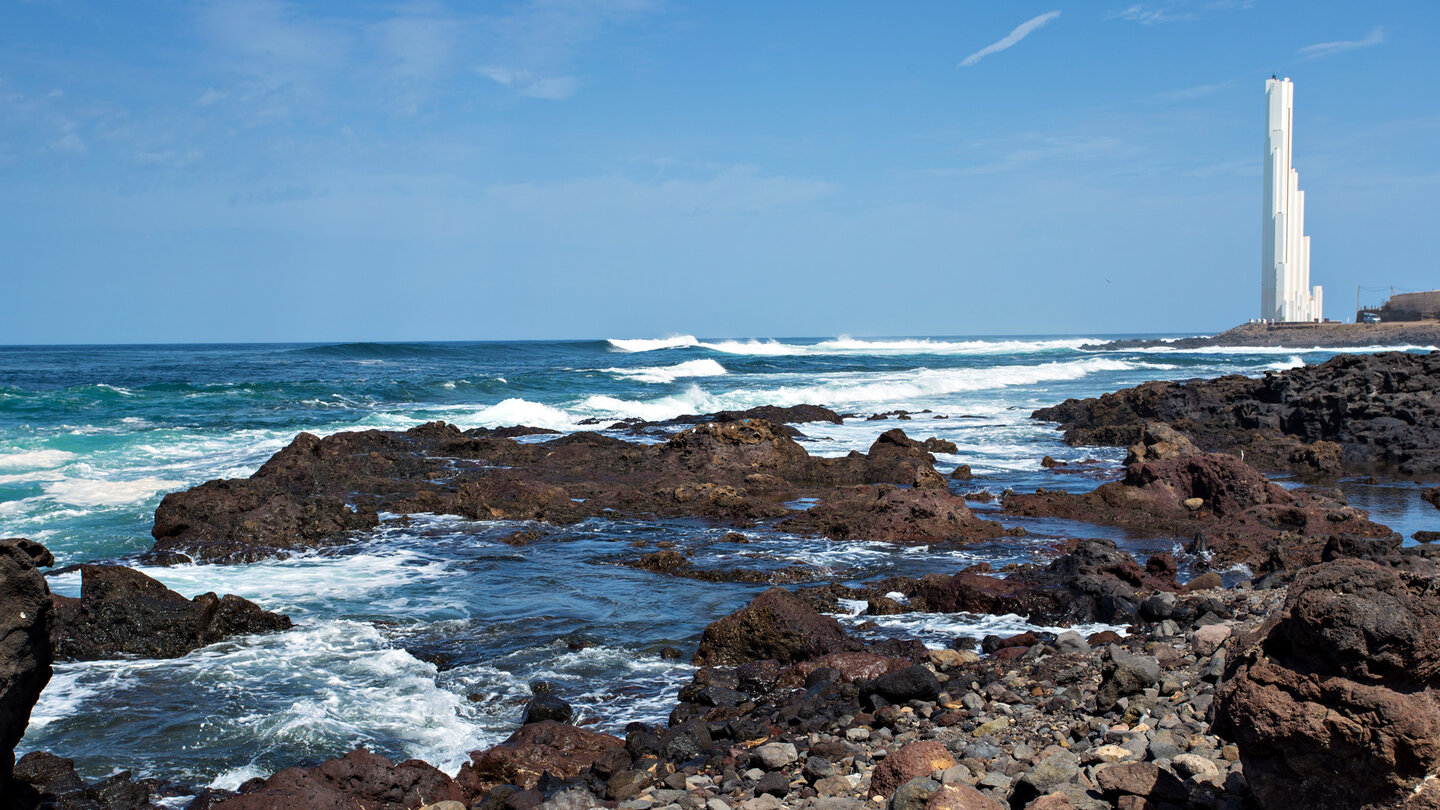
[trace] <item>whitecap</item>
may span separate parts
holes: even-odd
[[[620,378],[649,383],[669,383],[681,378],[698,377],[711,377],[727,375],[728,371],[719,363],[711,358],[686,361],[672,366],[628,368],[610,368],[603,370]]]
[[[183,486],[183,482],[152,477],[130,480],[67,479],[47,484],[44,488],[47,496],[56,501],[78,506],[118,506],[142,501],[160,492],[173,490]]]
[[[75,458],[75,454],[67,451],[51,449],[42,449],[16,452],[0,455],[0,469],[47,469],[63,465]]]
[[[741,355],[778,356],[789,356],[807,353],[807,347],[799,345],[786,344],[771,340],[761,341],[752,339],[745,341],[733,340],[699,344],[703,348],[723,353]]]
[[[1093,339],[999,340],[975,340],[949,341],[930,339],[866,340],[843,335],[833,340],[823,341],[813,347],[814,351],[828,353],[986,355],[1075,350],[1088,343],[1093,343]]]
[[[631,353],[697,346],[699,342],[697,338],[691,335],[681,335],[657,339],[608,339],[607,343],[616,351]]]

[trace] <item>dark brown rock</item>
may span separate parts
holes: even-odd
[[[32,709],[52,674],[52,653],[49,634],[52,617],[51,596],[44,577],[37,569],[37,565],[53,565],[54,559],[43,546],[28,540],[13,538],[0,541],[0,792],[7,791],[14,765],[14,749],[24,735]]]
[[[249,601],[231,594],[220,598],[210,592],[189,600],[139,571],[119,566],[83,565],[80,599],[55,596],[55,619],[50,635],[56,657],[73,660],[93,660],[131,655],[156,658],[173,658],[234,635],[290,629],[292,621],[286,616],[266,611]]]
[[[1336,535],[1370,538],[1389,537],[1390,528],[1369,521],[1367,513],[1342,503],[1325,491],[1285,490],[1235,456],[1220,454],[1193,454],[1155,462],[1130,464],[1122,481],[1106,483],[1090,493],[1078,494],[1046,491],[1031,495],[1013,494],[1005,499],[1006,510],[1020,515],[1054,517],[1118,526],[1188,540],[1190,552],[1211,552],[1214,565],[1246,564],[1258,572],[1280,567],[1297,568],[1318,562],[1329,538]],[[1193,499],[1200,499],[1199,509],[1186,506]]]
[[[707,625],[693,662],[700,666],[735,665],[750,661],[773,659],[782,663],[795,663],[829,653],[861,651],[865,645],[849,636],[835,619],[819,613],[800,597],[782,588],[770,588],[744,607]]]
[[[512,784],[528,789],[535,787],[546,772],[561,780],[573,779],[586,769],[598,766],[608,776],[625,770],[630,761],[623,741],[613,736],[551,721],[544,721],[523,726],[503,742],[488,750],[473,752],[470,761],[463,766],[454,781],[472,795],[480,795],[495,785]]]
[[[259,783],[243,788],[240,795],[213,803],[210,810],[413,810],[423,805],[449,800],[468,802],[471,795],[459,787],[454,780],[432,766],[418,760],[409,760],[395,765],[381,756],[362,750],[356,750],[340,758],[326,761],[313,768],[289,768],[278,772]]]
[[[820,504],[782,522],[780,529],[805,534],[818,534],[839,540],[871,540],[910,544],[931,544],[952,541],[971,541],[996,538],[1004,535],[1004,526],[976,517],[962,497],[951,494],[948,490],[917,488],[904,489],[887,485],[875,487],[857,487],[842,495],[838,493]]]
[[[1394,469],[1416,476],[1440,473],[1440,407],[1432,393],[1440,388],[1440,351],[1427,354],[1385,352],[1367,355],[1338,355],[1323,363],[1270,373],[1257,380],[1236,375],[1183,382],[1153,382],[1092,399],[1070,401],[1034,412],[1034,418],[1061,423],[1068,444],[1129,446],[1136,443],[1148,422],[1161,422],[1180,430],[1205,451],[1244,451],[1248,462],[1267,471],[1289,470],[1308,475],[1333,475],[1344,469],[1355,471]]]
[[[1440,597],[1432,587],[1438,571],[1416,561],[1403,571],[1362,560],[1342,559],[1302,571],[1290,588],[1284,609],[1241,647],[1220,688],[1216,705],[1215,732],[1236,742],[1249,784],[1265,810],[1325,807],[1428,807],[1440,802],[1440,792],[1429,777],[1440,765],[1440,626]]]

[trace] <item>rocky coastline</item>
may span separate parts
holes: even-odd
[[[1282,488],[1262,473],[1440,475],[1440,353],[1347,357],[1262,378],[1156,383],[1035,412],[1065,429],[1067,442],[1129,447],[1124,475],[1086,492],[1005,493],[1001,514],[1127,527],[1175,539],[1189,576],[1167,552],[1137,559],[1109,541],[1080,537],[1056,544],[1048,561],[993,570],[988,564],[855,584],[773,587],[706,628],[692,657],[697,669],[664,725],[630,724],[622,738],[579,726],[563,696],[538,691],[510,739],[475,753],[454,776],[418,760],[395,763],[366,750],[245,782],[237,792],[190,788],[123,773],[87,785],[61,752],[12,755],[55,660],[177,656],[235,634],[286,631],[291,620],[233,596],[182,597],[140,572],[118,566],[82,566],[80,599],[50,595],[42,570],[55,560],[38,542],[0,540],[0,808],[106,808],[450,810],[608,807],[622,810],[1063,808],[1412,808],[1440,806],[1440,596],[1436,548],[1404,542],[1328,487]],[[301,435],[247,479],[213,481],[165,497],[156,512],[150,564],[247,562],[348,541],[391,515],[434,512],[478,519],[517,518],[561,525],[600,515],[688,517],[738,529],[937,546],[985,542],[1021,532],[975,514],[960,491],[966,476],[939,472],[933,452],[954,452],[889,429],[863,455],[811,457],[786,424],[840,416],[815,406],[609,427],[654,434],[651,445],[590,432],[545,439],[539,430],[466,431],[438,422],[405,431]],[[946,650],[846,629],[834,616],[858,605],[862,618],[911,613],[1019,614],[1037,626],[1107,625],[1098,632],[1059,630],[955,640]],[[627,563],[665,574],[706,578],[679,553],[662,549]],[[1421,494],[1440,509],[1440,487]]]
[[[1124,339],[1083,346],[1088,350],[1124,350],[1154,348],[1168,348],[1183,350],[1216,347],[1263,347],[1303,349],[1320,348],[1338,349],[1391,346],[1440,347],[1440,323],[1433,321],[1420,322],[1287,324],[1245,323],[1214,335],[1165,340],[1149,339]]]

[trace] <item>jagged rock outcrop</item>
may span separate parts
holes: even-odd
[[[234,635],[285,630],[292,626],[289,617],[264,610],[246,599],[233,595],[217,596],[210,592],[189,600],[147,575],[128,567],[89,565],[81,566],[81,597],[54,596],[54,622],[50,631],[50,640],[57,659],[92,660],[131,656],[171,659]]]
[[[1257,380],[1237,375],[1183,382],[1151,382],[1096,398],[1070,401],[1034,412],[1033,418],[1061,423],[1067,444],[1129,446],[1136,443],[1147,423],[1168,423],[1207,451],[1244,451],[1246,461],[1265,471],[1290,470],[1309,475],[1333,475],[1343,471],[1397,470],[1406,475],[1440,475],[1440,365],[1440,351],[1426,354],[1385,352],[1368,355],[1338,355],[1323,363],[1270,373]]]
[[[579,433],[534,443],[464,433],[450,424],[431,423],[403,432],[366,431],[334,434],[323,439],[303,433],[247,479],[213,481],[165,497],[157,510],[149,561],[167,565],[192,559],[216,562],[247,561],[337,542],[378,524],[378,512],[430,512],[484,519],[536,520],[562,524],[593,517],[697,517],[740,527],[789,514],[787,503],[802,496],[820,500],[818,516],[843,515],[829,524],[850,536],[883,541],[920,542],[995,536],[1001,527],[975,518],[962,499],[949,494],[925,447],[896,430],[886,433],[865,456],[856,452],[840,458],[813,457],[775,424],[754,418],[700,424],[649,446],[594,433]],[[786,527],[793,532],[825,532],[812,518]],[[890,483],[915,489],[885,490]]]
[[[1340,559],[1303,571],[1291,586],[1283,610],[1264,624],[1231,664],[1217,696],[1215,731],[1237,743],[1249,783],[1264,810],[1311,810],[1315,808],[1414,808],[1440,805],[1440,783],[1433,778],[1440,766],[1440,596],[1434,589],[1437,567],[1418,560],[1404,570],[1364,560]]]
[[[209,803],[209,810],[409,810],[446,801],[468,802],[470,794],[443,772],[420,760],[408,760],[394,765],[385,757],[363,750],[356,750],[342,757],[326,761],[312,768],[286,768],[261,781],[243,786],[240,794]]]
[[[1024,516],[1056,517],[1128,528],[1188,540],[1187,550],[1210,553],[1216,568],[1242,562],[1253,570],[1294,569],[1317,562],[1329,538],[1337,535],[1365,538],[1389,538],[1390,528],[1369,521],[1367,513],[1344,504],[1335,491],[1286,490],[1234,456],[1219,454],[1191,454],[1155,462],[1130,464],[1123,479],[1082,494],[1047,491],[1007,496],[1004,501],[1007,511]]]
[[[14,765],[14,749],[24,735],[32,709],[52,674],[52,656],[49,633],[52,616],[51,597],[45,579],[37,567],[54,565],[54,557],[43,546],[27,539],[12,538],[0,540],[0,793],[8,791]]]

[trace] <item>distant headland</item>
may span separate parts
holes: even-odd
[[[1271,347],[1300,349],[1317,348],[1351,348],[1375,346],[1440,346],[1440,321],[1423,321],[1368,323],[1276,323],[1256,322],[1243,324],[1215,335],[1176,339],[1127,339],[1087,345],[1081,348],[1092,350],[1117,350],[1156,347],[1167,347],[1175,349],[1195,349],[1209,347]]]

